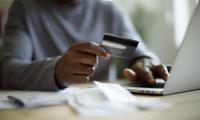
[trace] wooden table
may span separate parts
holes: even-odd
[[[159,110],[138,110],[138,111],[127,114],[119,115],[105,118],[101,117],[85,117],[77,115],[72,109],[66,105],[54,106],[36,108],[28,109],[20,109],[4,110],[0,110],[0,120],[103,120],[101,119],[110,120],[162,120],[200,120],[200,90],[195,90],[197,91],[192,91],[188,92],[165,96],[155,96],[139,95],[135,95],[140,99],[159,99],[173,104],[170,108]],[[5,94],[5,92],[0,92],[0,94]]]

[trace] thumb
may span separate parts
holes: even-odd
[[[131,81],[135,81],[137,76],[136,77],[136,73],[131,69],[127,68],[125,68],[123,72],[124,76],[129,80]]]

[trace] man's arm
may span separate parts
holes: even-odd
[[[58,58],[44,59],[46,60],[32,62],[33,52],[33,48],[30,36],[27,28],[27,24],[25,19],[25,15],[24,11],[23,6],[20,1],[15,1],[12,5],[9,13],[9,17],[8,22],[6,28],[6,32],[4,38],[4,42],[2,47],[0,56],[1,76],[0,86],[5,89],[11,89],[32,90],[58,90],[58,89],[55,82],[55,74],[54,76],[55,67]]]

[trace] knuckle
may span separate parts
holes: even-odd
[[[163,64],[159,64],[161,65],[157,65],[155,68],[155,69],[160,70],[161,70],[165,69],[165,65]]]
[[[85,45],[85,46],[91,48],[89,47],[93,47],[94,43],[90,42],[86,42]]]
[[[70,46],[68,50],[69,51],[73,50],[77,48],[77,44],[74,44]]]
[[[89,75],[89,76],[93,74],[95,70],[95,68],[94,67],[91,67],[87,68],[86,72],[87,70],[87,75]]]
[[[85,78],[85,82],[88,82],[89,80],[89,76],[88,76]]]
[[[74,50],[81,49],[79,48],[85,44],[86,43],[76,43],[72,45],[71,45],[68,50],[69,51],[73,51]]]
[[[142,75],[143,74],[143,78],[146,79],[154,79],[152,72],[148,69],[144,69],[143,73],[142,72],[141,77]]]
[[[141,73],[145,75],[149,75],[151,71],[150,70],[149,68],[145,67],[142,69],[141,68]]]
[[[85,83],[89,81],[89,76],[83,76],[85,77],[81,77],[80,80],[81,83]]]
[[[75,58],[74,52],[70,51],[68,51],[67,53],[66,51],[66,55],[65,53],[63,57],[65,63],[72,63],[70,62],[77,60],[73,58]]]
[[[164,64],[160,64],[162,65],[159,65],[159,69],[165,69],[166,68]]]
[[[157,70],[159,73],[164,74],[168,73],[167,67],[163,64],[161,65],[160,66]]]
[[[93,74],[95,71],[95,67],[92,67],[89,71],[90,74]]]
[[[69,57],[73,56],[73,52],[71,51],[69,51],[67,52],[66,53],[64,56],[66,57],[70,56]]]
[[[85,45],[85,47],[89,48],[93,50],[95,50],[96,47],[98,47],[98,44],[94,42],[86,42]]]

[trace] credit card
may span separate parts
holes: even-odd
[[[113,34],[105,33],[103,39],[101,43],[101,47],[102,47],[106,50],[112,55],[110,56],[116,57],[128,59],[130,59],[133,54],[139,43],[139,41],[123,37],[119,36]]]

